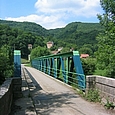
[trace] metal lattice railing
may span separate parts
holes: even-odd
[[[83,90],[85,90],[86,85],[85,84],[85,75],[84,75],[80,59],[78,51],[72,51],[74,52],[70,52],[61,54],[45,56],[36,58],[32,60],[32,66],[37,69],[49,75],[66,83],[75,87],[79,88]]]

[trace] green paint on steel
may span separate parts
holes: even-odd
[[[21,51],[19,50],[14,50],[14,55],[21,55]]]
[[[35,58],[36,59],[38,60],[43,59],[54,58],[67,57],[73,56],[73,52],[76,52],[74,51],[72,52],[62,53],[54,55],[51,55],[39,57]]]
[[[76,56],[74,55],[79,55],[79,52],[77,51],[73,51],[73,55]]]
[[[19,50],[14,50],[14,76],[17,77],[21,77],[21,51]]]
[[[66,60],[65,65],[66,63],[65,67],[66,71],[66,83],[68,83],[68,79],[69,67],[69,60],[67,56]]]
[[[79,87],[84,90],[85,88],[85,75],[84,75],[80,59],[79,52],[77,51],[71,51],[73,52],[62,53],[55,55],[50,55],[46,56],[38,57],[32,60],[32,66],[41,71],[44,72],[49,75],[58,79],[62,80],[66,83],[70,85]]]

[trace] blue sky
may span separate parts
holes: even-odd
[[[22,21],[34,22],[41,25],[42,26],[47,29],[51,29],[64,27],[65,26],[69,23],[74,22],[99,22],[99,20],[97,18],[97,14],[101,14],[103,13],[102,9],[100,5],[100,0],[0,0],[0,19],[7,20],[17,21],[24,22]]]

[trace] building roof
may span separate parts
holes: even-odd
[[[85,58],[89,57],[89,54],[82,54],[81,53],[80,58]]]

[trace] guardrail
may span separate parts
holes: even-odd
[[[85,76],[83,71],[82,66],[80,59],[79,52],[77,51],[71,51],[73,52],[61,53],[63,54],[52,55],[44,56],[33,59],[31,63],[33,67],[53,77],[57,79],[59,79],[64,82],[75,87],[79,88],[83,90],[85,90],[86,86],[85,80]]]

